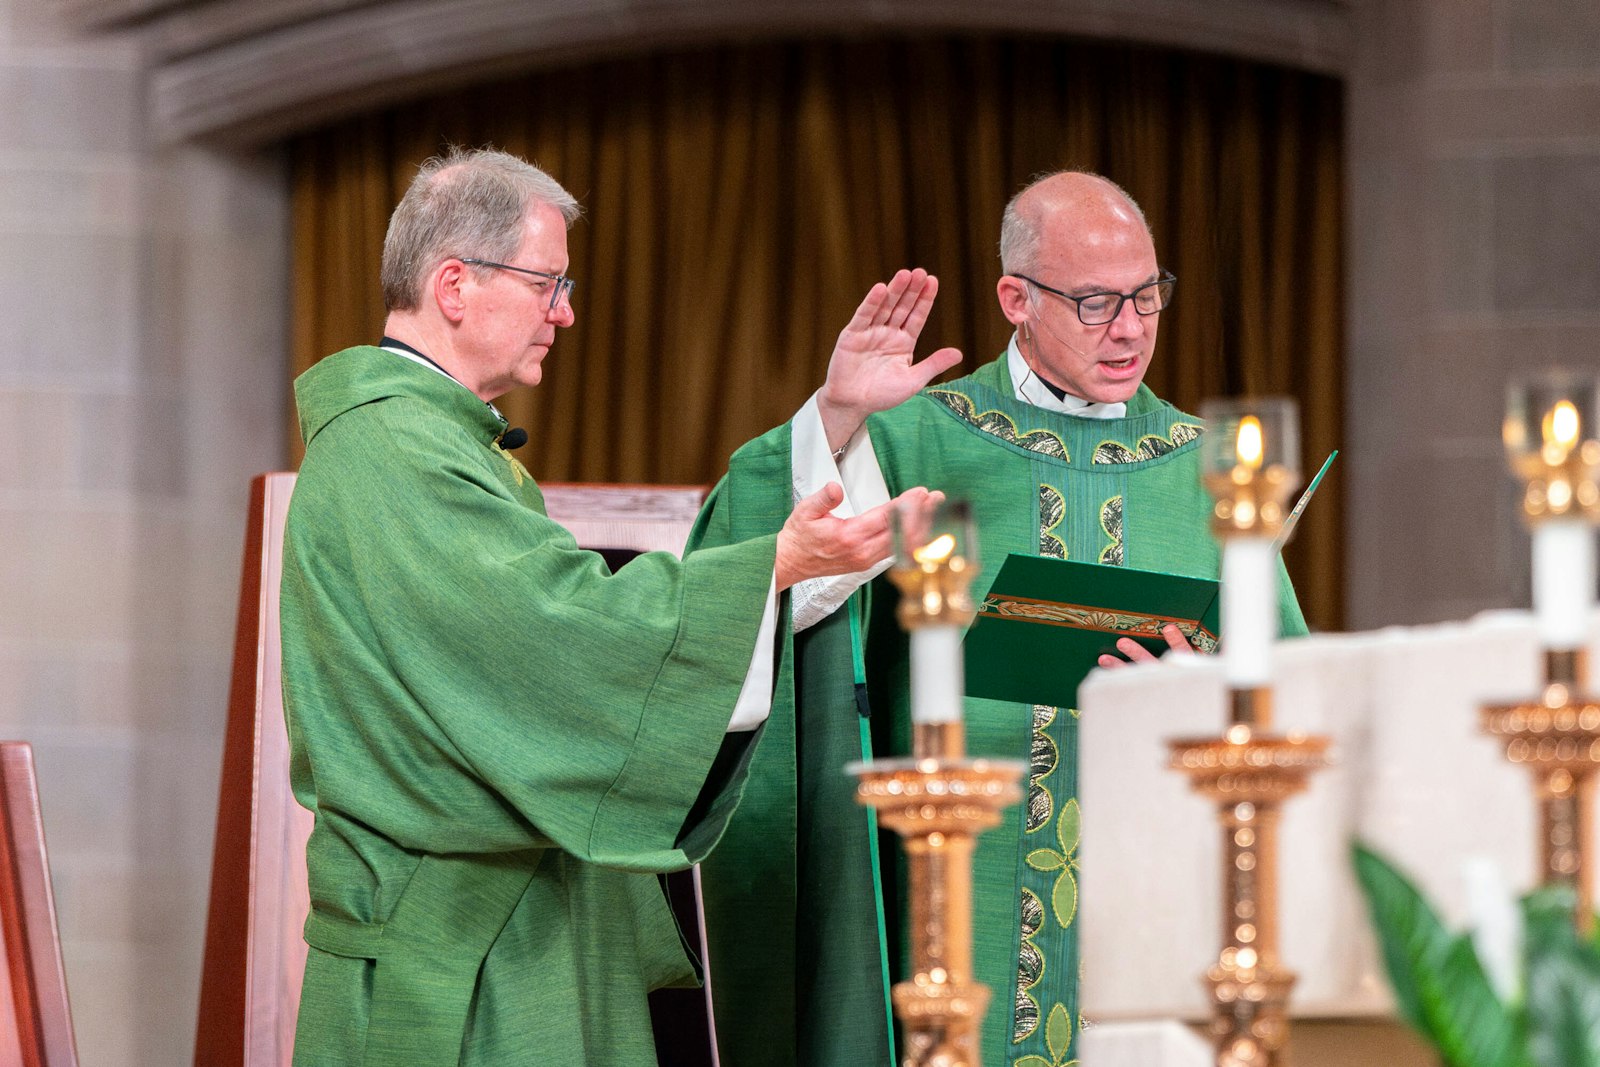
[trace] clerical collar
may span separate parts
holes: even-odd
[[[468,388],[434,360],[416,348],[390,336],[386,335],[381,338],[378,347],[432,370],[455,382],[463,388]],[[482,401],[503,425],[509,422],[491,401]]]
[[[1020,353],[1017,337],[1014,333],[1007,348],[1008,367],[1017,400],[1052,411],[1082,418],[1111,419],[1127,417],[1127,406],[1126,402],[1106,403],[1091,402],[1066,392],[1045,381],[1031,370]]]

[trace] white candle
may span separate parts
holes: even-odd
[[[1544,648],[1554,650],[1576,649],[1587,644],[1589,617],[1594,601],[1597,577],[1594,530],[1580,517],[1547,520],[1535,528],[1533,539],[1533,597],[1539,635]]]
[[[910,680],[911,716],[914,724],[956,723],[961,721],[964,683],[961,649],[962,627],[950,625],[938,625],[915,629],[911,635],[911,676]]]
[[[1277,619],[1275,590],[1276,556],[1270,537],[1234,536],[1224,543],[1221,584],[1223,645],[1225,677],[1232,688],[1249,688],[1270,683],[1272,645],[1277,633]]]

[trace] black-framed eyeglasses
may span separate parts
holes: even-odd
[[[469,257],[458,257],[462,263],[487,268],[511,271],[546,280],[554,285],[548,308],[552,312],[565,296],[569,301],[575,286],[575,280],[563,274],[555,274]]]
[[[1107,324],[1115,320],[1120,313],[1125,302],[1131,300],[1138,315],[1145,316],[1156,314],[1170,305],[1173,295],[1176,277],[1163,270],[1157,280],[1139,287],[1129,293],[1099,292],[1075,296],[1044,284],[1026,275],[1018,274],[1013,275],[1043,291],[1074,303],[1080,322],[1090,326]]]

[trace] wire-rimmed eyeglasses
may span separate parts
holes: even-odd
[[[1129,293],[1098,292],[1075,296],[1049,286],[1023,274],[1012,275],[1044,291],[1074,303],[1080,322],[1090,326],[1107,324],[1115,320],[1120,313],[1125,302],[1131,300],[1138,315],[1145,316],[1156,314],[1170,305],[1175,287],[1176,277],[1163,270],[1157,280],[1139,287]]]
[[[553,284],[548,310],[554,310],[565,296],[569,301],[575,286],[575,280],[563,274],[555,274],[469,257],[458,257],[462,263],[487,268],[511,271],[543,279]]]

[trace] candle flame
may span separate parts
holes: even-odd
[[[942,534],[919,549],[913,550],[912,555],[916,562],[923,565],[938,564],[942,563],[949,559],[953,553],[957,542],[952,534]]]
[[[1253,415],[1246,415],[1239,424],[1236,441],[1236,452],[1239,463],[1252,471],[1260,469],[1264,453],[1262,429],[1259,419]]]
[[[1580,416],[1575,406],[1570,400],[1564,399],[1557,403],[1545,417],[1542,424],[1542,430],[1545,444],[1569,451],[1578,442],[1580,430]]]

